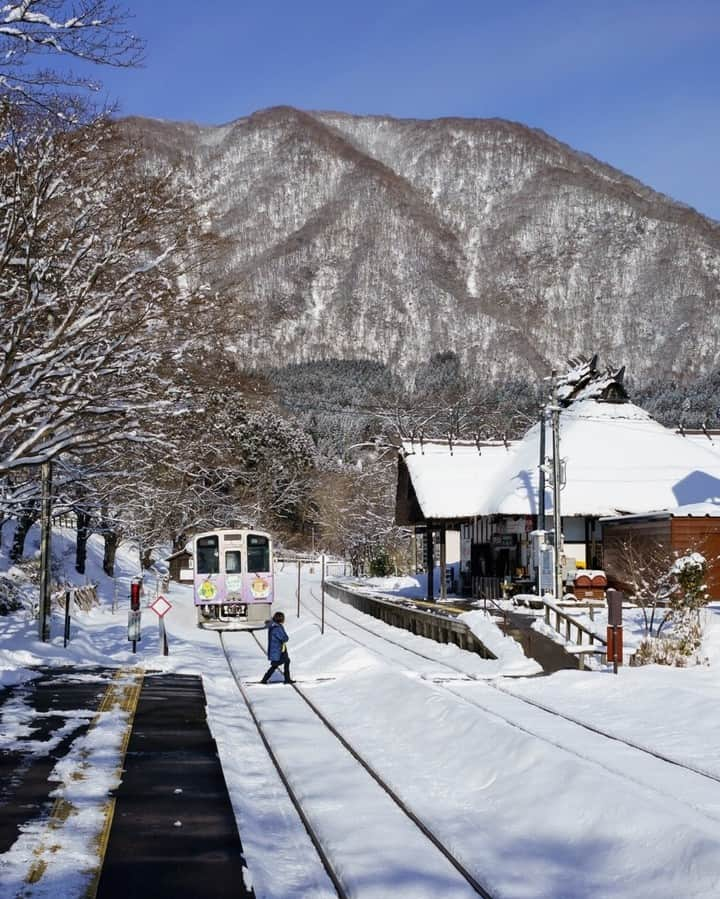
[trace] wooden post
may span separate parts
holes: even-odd
[[[72,600],[74,591],[68,588],[65,592],[65,614],[64,637],[64,647],[67,647],[70,637],[70,604]]]
[[[51,600],[50,584],[51,580],[51,549],[52,463],[48,461],[41,464],[42,493],[41,498],[41,543],[39,613],[39,638],[43,643],[50,640],[50,622]]]
[[[426,554],[427,584],[426,597],[429,602],[434,602],[434,587],[433,583],[434,565],[433,542],[433,533],[429,520],[426,524]]]
[[[440,547],[440,597],[441,601],[446,599],[447,595],[446,578],[446,534],[445,525],[443,524],[440,528],[439,535]]]

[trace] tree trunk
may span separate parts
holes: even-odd
[[[85,574],[86,567],[87,547],[87,543],[90,533],[90,516],[87,512],[76,510],[77,525],[76,538],[76,560],[75,565],[77,573]]]
[[[114,577],[114,570],[116,553],[120,540],[120,535],[116,532],[106,530],[104,533],[104,544],[103,571],[110,577]]]
[[[24,513],[17,521],[16,528],[10,553],[10,558],[12,562],[19,562],[23,557],[25,540],[28,532],[37,519],[36,512]]]

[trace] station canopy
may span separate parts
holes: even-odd
[[[419,507],[415,514],[410,516],[398,514],[398,523],[418,523],[418,519],[433,520],[468,519],[478,514],[477,510],[512,451],[512,445],[501,442],[478,445],[474,442],[404,441],[401,450],[401,471],[399,485],[399,507],[404,465],[409,479],[406,488],[413,493]]]

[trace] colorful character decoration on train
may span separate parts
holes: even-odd
[[[251,582],[250,587],[253,597],[258,598],[264,598],[269,596],[270,590],[270,585],[268,580],[257,575]]]
[[[217,589],[208,576],[199,587],[197,592],[202,599],[210,601],[216,597],[217,593]]]

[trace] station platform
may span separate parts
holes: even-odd
[[[124,765],[121,784],[116,793],[115,809],[96,895],[98,899],[125,899],[129,896],[151,896],[155,899],[226,899],[249,899],[255,894],[245,887],[242,847],[215,743],[206,724],[205,697],[200,677],[187,675],[145,675],[141,688]]]
[[[99,795],[105,826],[98,848],[96,868],[87,872],[93,878],[84,895],[91,899],[126,899],[130,896],[158,899],[255,899],[246,876],[242,847],[215,742],[206,722],[206,700],[200,676],[144,673],[140,669],[35,668],[33,680],[0,690],[0,716],[17,733],[0,752],[0,855],[10,852],[29,826],[42,834],[24,869],[15,873],[11,895],[52,887],[54,845],[74,813],[73,805],[52,795],[57,783],[49,779],[56,765],[70,756],[74,742],[89,733],[102,711],[122,707],[128,714],[121,782],[112,796]],[[82,754],[75,752],[73,778],[84,778]],[[0,897],[12,888],[0,869]]]

